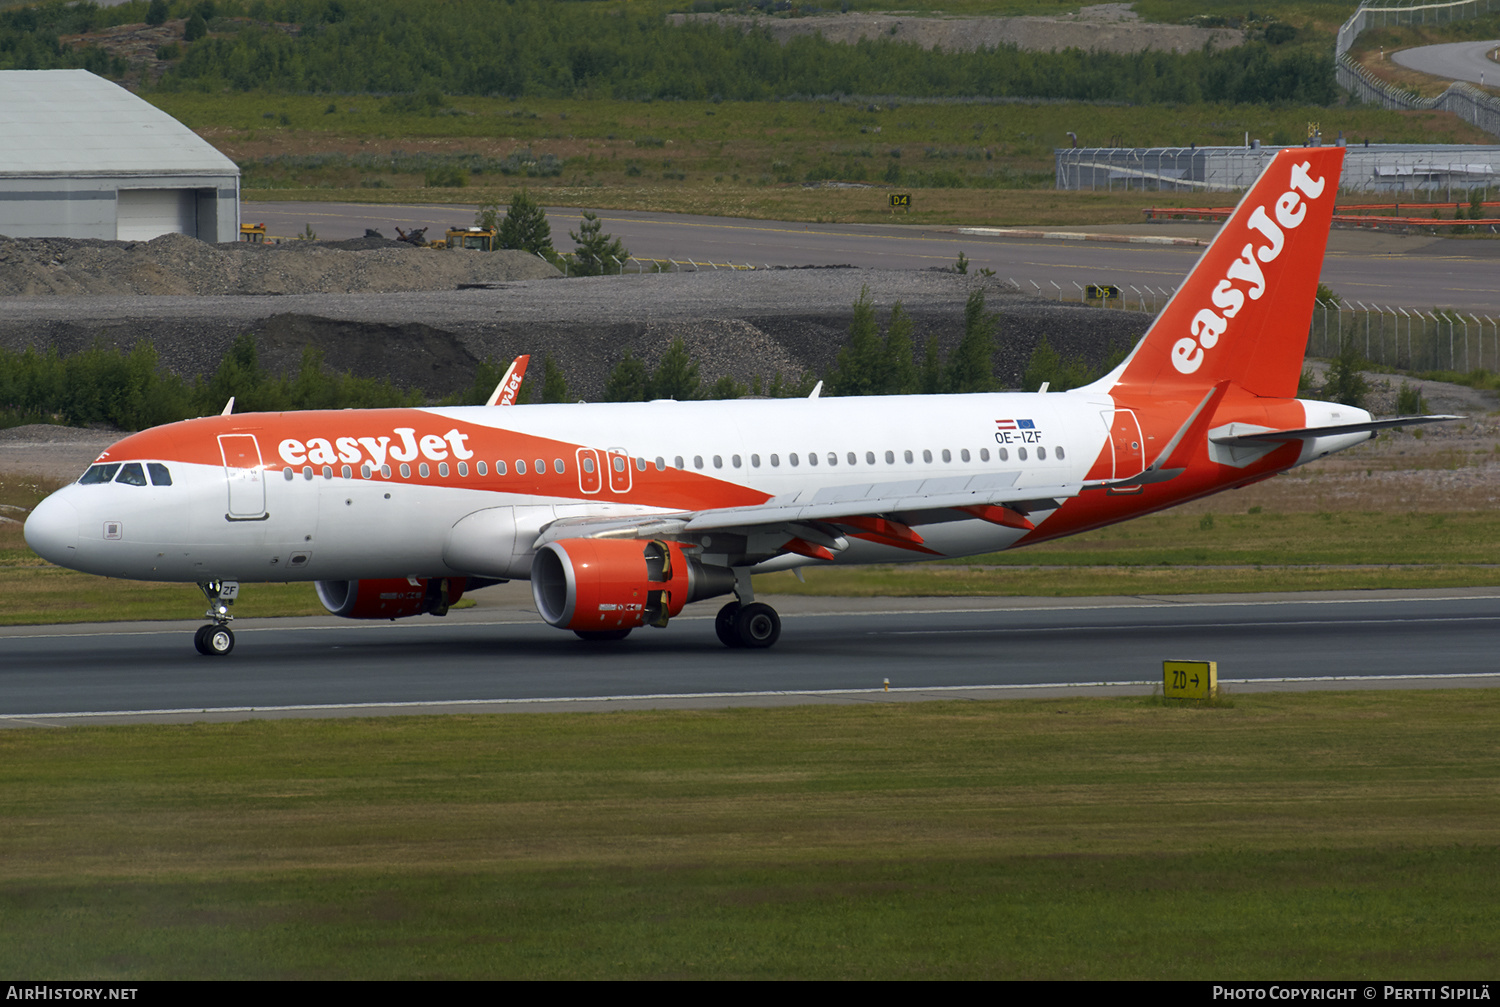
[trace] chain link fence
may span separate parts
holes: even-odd
[[[1391,2],[1387,0],[1364,0],[1339,30],[1335,52],[1337,83],[1363,101],[1398,110],[1436,110],[1450,112],[1494,136],[1500,136],[1500,100],[1467,83],[1453,83],[1442,95],[1432,98],[1422,98],[1412,91],[1380,80],[1357,63],[1347,54],[1360,33],[1367,28],[1411,24],[1442,24],[1500,10],[1500,0],[1455,0],[1443,3]]]
[[[1218,192],[1242,190],[1251,186],[1281,147],[1262,146],[1254,142],[1248,147],[1147,148],[1084,148],[1055,150],[1056,188],[1076,190],[1179,192]],[[1429,144],[1380,144],[1347,147],[1340,192],[1420,192],[1434,196],[1443,192],[1450,203],[1458,192],[1465,197],[1475,189],[1486,190],[1500,182],[1500,146],[1464,146]]]
[[[1362,358],[1378,366],[1411,371],[1500,372],[1500,321],[1496,317],[1434,308],[1430,310],[1370,303],[1315,300],[1305,355],[1330,359],[1339,355],[1344,340],[1351,340]],[[1074,282],[1008,280],[1016,290],[1051,300],[1090,304],[1109,310],[1131,310],[1157,315],[1178,288],[1125,285],[1113,288],[1090,287]],[[1104,299],[1089,294],[1110,290],[1111,296]]]

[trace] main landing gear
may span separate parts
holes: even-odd
[[[736,582],[734,589],[736,600],[724,606],[715,617],[715,628],[719,639],[725,646],[735,649],[762,649],[772,647],[780,637],[781,621],[776,611],[769,605],[755,602],[749,568],[735,568]]]
[[[228,609],[238,596],[239,582],[214,580],[198,583],[210,605],[204,616],[213,622],[198,628],[193,641],[198,652],[206,656],[221,656],[229,654],[234,649],[235,637],[227,625],[233,618]]]

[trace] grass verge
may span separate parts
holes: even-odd
[[[1189,709],[1136,700],[1063,700],[596,714],[261,722],[0,732],[0,970],[42,978],[453,978],[538,977],[1113,978],[1489,978],[1500,946],[1497,778],[1500,695],[1482,691],[1237,696],[1233,708]]]
[[[758,576],[756,589],[767,593],[831,596],[1081,596],[1500,586],[1500,512],[1476,511],[1439,514],[1364,512],[1205,514],[1165,513],[1015,551],[936,563],[806,568],[803,583],[789,573]],[[18,524],[0,525],[0,625],[195,618],[204,605],[196,587],[100,578],[48,566],[25,547]],[[234,611],[240,617],[324,614],[310,583],[298,584],[246,584]],[[14,492],[7,498],[0,480],[0,500],[24,499]]]

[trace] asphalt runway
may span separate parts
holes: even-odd
[[[1077,298],[1076,284],[1107,283],[1121,286],[1132,301],[1146,288],[1164,292],[1178,285],[1202,253],[1202,247],[1127,242],[1121,239],[1146,237],[1211,238],[1215,227],[1182,222],[1093,228],[1114,241],[1079,241],[959,233],[957,229],[890,225],[812,224],[609,210],[600,210],[606,232],[622,239],[634,256],[701,263],[700,268],[743,266],[853,265],[860,268],[910,270],[950,267],[963,250],[974,273],[985,267],[1019,283],[1024,291]],[[1347,300],[1429,308],[1435,305],[1492,315],[1500,306],[1493,288],[1500,243],[1348,231],[1333,232],[1321,280]],[[308,225],[323,239],[358,237],[368,226],[395,238],[395,228],[430,226],[429,237],[472,220],[474,207],[255,202],[242,205],[245,222],[266,222],[272,235],[292,236]],[[578,229],[580,209],[548,208],[555,247],[569,249],[568,231]]]
[[[729,651],[717,643],[710,618],[681,618],[665,631],[640,630],[621,644],[591,645],[520,615],[470,610],[459,617],[365,624],[318,619],[242,621],[235,653],[226,659],[200,658],[191,644],[192,623],[7,629],[0,637],[0,725],[17,726],[75,723],[82,719],[163,721],[426,712],[756,705],[1030,695],[1149,693],[1165,659],[1217,660],[1221,678],[1243,689],[1500,684],[1493,655],[1500,652],[1500,597],[1476,592],[1386,594],[1378,600],[1312,595],[1279,600],[1119,599],[1077,603],[995,599],[834,600],[819,614],[815,600],[788,599],[781,642],[769,651]],[[58,715],[108,713],[103,719]]]
[[[1490,55],[1500,48],[1500,40],[1484,40],[1431,45],[1411,48],[1392,53],[1391,58],[1397,63],[1410,69],[1453,80],[1492,85],[1500,84],[1500,64],[1491,59]]]

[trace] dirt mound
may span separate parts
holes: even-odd
[[[1183,53],[1200,50],[1209,42],[1217,49],[1242,44],[1245,33],[1230,29],[1211,29],[1140,22],[1125,4],[1104,4],[1085,8],[1076,15],[1061,17],[1017,17],[939,18],[857,13],[788,18],[717,13],[669,15],[673,23],[681,24],[690,19],[739,28],[745,32],[764,31],[783,45],[793,37],[820,34],[828,41],[849,44],[880,38],[948,51],[966,51],[1012,44],[1023,50],[1044,52],[1074,48],[1096,52],[1133,53],[1149,50]]]
[[[367,238],[349,242],[292,242],[279,245],[209,244],[181,234],[167,234],[143,243],[61,238],[0,239],[0,296],[89,295],[373,293],[454,289],[458,284],[540,279],[559,275],[556,269],[534,256],[520,251],[486,252],[455,249],[423,249],[399,242]]]

